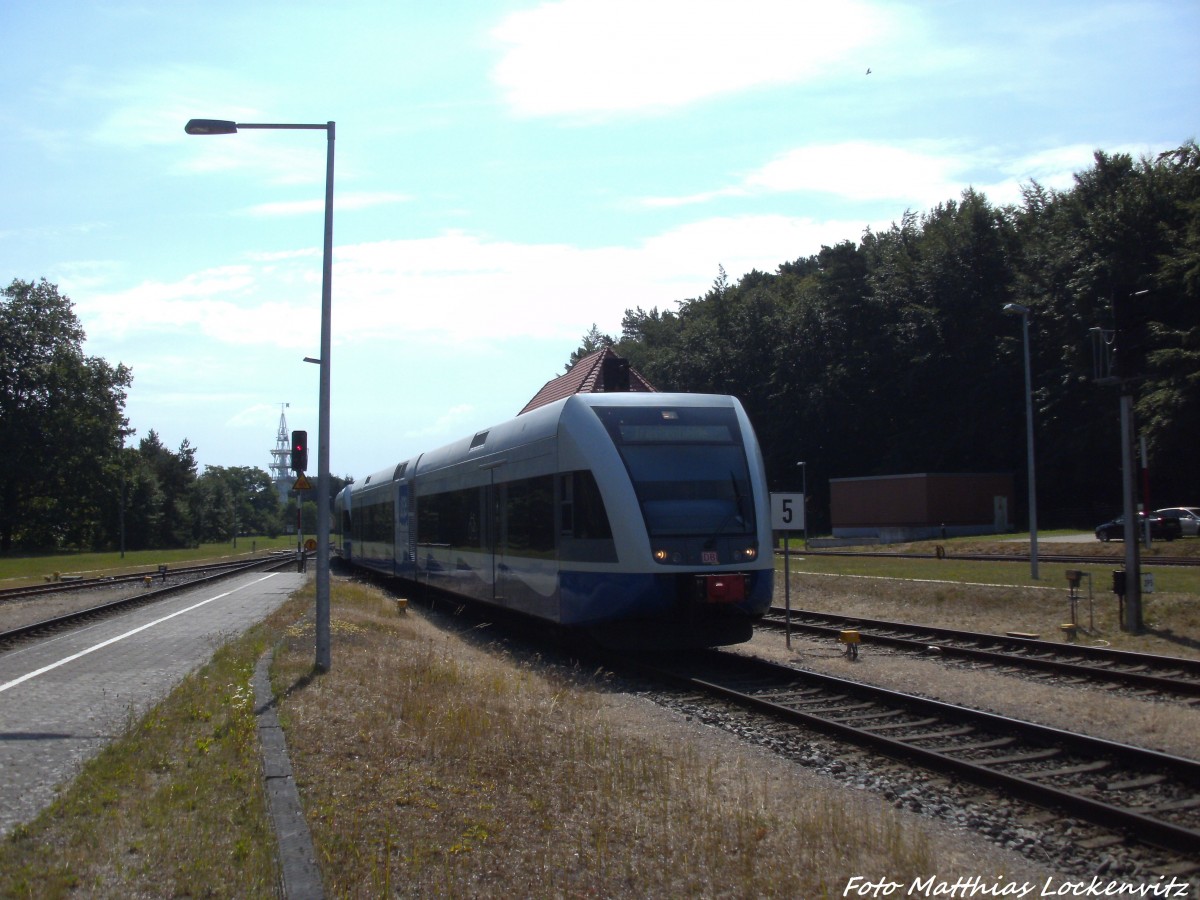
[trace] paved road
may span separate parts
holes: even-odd
[[[0,654],[0,836],[33,817],[53,800],[56,787],[76,773],[81,765],[171,691],[185,676],[207,662],[219,646],[267,616],[304,583],[305,574],[259,572],[176,595],[164,601],[56,637]]]

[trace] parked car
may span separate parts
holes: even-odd
[[[1152,539],[1171,541],[1182,535],[1180,519],[1164,517],[1152,513],[1149,517],[1150,534]],[[1110,521],[1102,524],[1095,529],[1096,537],[1100,540],[1105,542],[1115,539],[1124,539],[1124,517],[1120,516]],[[1139,537],[1144,534],[1146,514],[1138,512],[1137,533]]]
[[[1179,520],[1182,535],[1189,536],[1200,536],[1200,508],[1194,507],[1178,507],[1157,510],[1156,514],[1165,518],[1173,518]]]

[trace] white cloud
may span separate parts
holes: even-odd
[[[381,242],[338,249],[334,270],[335,295],[340,296],[337,331],[344,341],[392,334],[450,343],[496,340],[518,336],[574,341],[594,322],[607,331],[617,331],[626,308],[672,307],[677,302],[704,294],[722,265],[735,281],[752,268],[773,272],[779,264],[818,251],[822,244],[857,238],[865,226],[888,224],[847,221],[820,221],[782,216],[739,216],[694,222],[647,239],[637,246],[586,249],[561,244],[517,244],[456,232],[422,240]]]
[[[720,198],[803,192],[832,195],[853,201],[879,201],[894,206],[901,204],[927,206],[957,196],[968,183],[963,176],[977,161],[948,146],[931,142],[917,142],[900,146],[859,140],[801,147],[780,155],[746,176],[737,184],[688,196],[645,198],[641,204],[652,207],[668,207],[710,202]]]
[[[446,410],[427,426],[407,431],[406,437],[416,438],[436,435],[441,436],[454,433],[464,428],[462,423],[470,421],[476,413],[476,407],[470,403],[455,405]]]
[[[378,206],[409,202],[412,198],[406,194],[390,192],[347,192],[337,194],[334,203],[334,212],[365,209]],[[267,217],[298,215],[314,213],[323,213],[325,201],[324,194],[319,197],[303,200],[266,203],[251,207],[248,211],[249,215]]]
[[[696,221],[649,238],[638,245],[582,248],[565,244],[518,244],[455,231],[424,239],[382,241],[335,248],[333,278],[334,342],[343,346],[370,340],[402,340],[461,347],[519,337],[574,341],[594,323],[609,333],[617,331],[626,308],[672,308],[676,302],[700,296],[710,287],[720,264],[734,281],[753,268],[773,272],[778,264],[817,252],[821,245],[859,237],[865,225],[882,226],[887,222],[826,221],[784,216],[737,216]],[[258,255],[241,264],[196,273],[173,282],[147,281],[131,289],[107,294],[93,291],[78,305],[91,337],[105,340],[203,337],[240,348],[253,345],[312,349],[320,294],[320,254],[307,251]]]
[[[1021,188],[1035,180],[1046,188],[1065,190],[1072,188],[1075,173],[1091,168],[1095,147],[1079,144],[1050,147],[1013,157],[1010,150],[964,147],[961,143],[918,141],[893,144],[862,141],[846,141],[800,147],[778,156],[731,185],[689,195],[642,198],[640,205],[657,209],[708,203],[725,198],[739,198],[794,193],[828,195],[859,203],[873,203],[897,210],[906,207],[923,211],[945,201],[957,199],[968,186],[984,193],[994,205],[1021,203]],[[1105,152],[1154,156],[1169,146],[1119,145]]]
[[[60,92],[107,110],[91,133],[97,142],[130,148],[192,140],[184,132],[184,126],[190,118],[214,117],[212,110],[218,110],[221,118],[253,122],[255,110],[245,102],[247,97],[264,94],[262,90],[222,70],[190,65],[169,65],[160,67],[101,73],[84,68],[71,71],[62,78]]]
[[[824,76],[838,70],[862,72],[870,62],[866,49],[893,29],[889,10],[856,0],[829,3],[818,0],[628,0],[563,0],[510,14],[491,33],[506,50],[491,75],[514,111],[527,116],[586,114],[665,108],[760,86],[798,82]]]
[[[993,183],[978,186],[994,204],[1021,203],[1021,187],[1035,180],[1045,188],[1062,191],[1070,190],[1074,185],[1074,175],[1094,166],[1094,153],[1101,148],[1107,155],[1128,154],[1136,161],[1144,157],[1153,158],[1177,145],[1168,143],[1154,144],[1123,144],[1100,146],[1076,143],[1037,151],[998,164],[997,169],[1004,175]]]
[[[175,167],[175,171],[185,174],[207,174],[243,171],[261,174],[255,176],[275,185],[296,185],[325,184],[325,143],[311,140],[311,146],[276,138],[273,142],[252,131],[240,132],[236,135],[196,136],[185,136],[180,126],[180,133],[190,148],[190,153]]]
[[[310,305],[302,301],[276,299],[287,292],[307,300],[314,292],[306,283],[312,276],[303,270],[273,265],[263,267],[246,264],[223,267],[189,275],[175,282],[146,281],[130,289],[108,293],[95,291],[75,301],[78,313],[86,322],[89,339],[118,340],[142,335],[148,339],[209,337],[227,344],[245,345],[266,342],[295,347],[312,344],[303,311]],[[317,303],[321,294],[316,287]]]
[[[879,143],[852,141],[799,148],[771,161],[746,179],[745,187],[773,192],[816,191],[831,193],[853,200],[913,200],[929,204],[953,195],[961,181],[953,176],[964,167],[963,157],[955,154]]]

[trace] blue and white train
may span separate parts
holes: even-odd
[[[749,639],[754,621],[769,608],[773,585],[773,553],[765,472],[755,435],[741,404],[732,396],[656,393],[573,394],[457,442],[389,467],[345,488],[335,500],[342,556],[351,564],[422,583],[569,627],[584,629],[603,643],[663,647],[728,645]]]

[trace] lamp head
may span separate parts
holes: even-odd
[[[1029,307],[1015,303],[1006,303],[1003,308],[1003,312],[1012,315],[1026,315],[1030,312]]]
[[[185,132],[190,135],[232,134],[238,131],[237,125],[234,121],[209,119],[191,119],[185,127]]]

